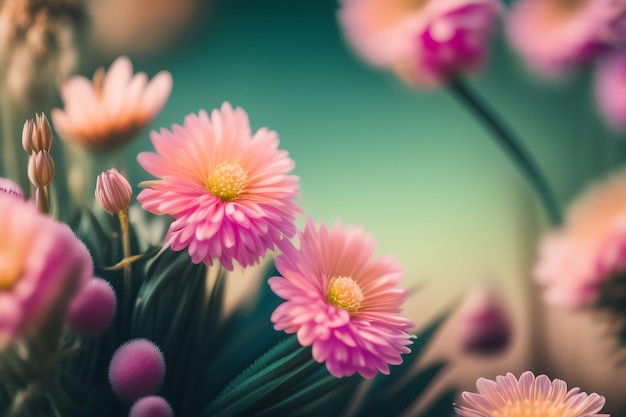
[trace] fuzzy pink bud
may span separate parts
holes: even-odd
[[[31,182],[38,188],[51,184],[55,173],[55,165],[48,151],[43,150],[32,154],[29,159],[28,170],[28,176]]]
[[[132,188],[128,181],[114,168],[100,174],[97,178],[96,189],[96,197],[100,205],[109,213],[113,215],[127,208],[130,202],[132,195]]]
[[[130,411],[129,417],[173,417],[174,413],[168,402],[160,396],[150,396],[139,399],[133,406]]]
[[[0,177],[0,193],[6,194],[10,196],[15,197],[19,199],[24,200],[24,195],[23,191],[19,185],[9,179]]]
[[[496,291],[491,288],[482,288],[474,291],[466,300],[460,311],[460,336],[462,349],[468,353],[487,355],[502,352],[509,344],[512,333],[508,315],[503,307]]]
[[[119,398],[129,403],[143,397],[157,393],[162,386],[165,374],[165,363],[163,355],[155,344],[145,339],[136,339],[128,342],[119,347],[112,357],[109,367],[108,378],[113,390]]]
[[[70,331],[76,334],[87,337],[96,337],[102,334],[110,325],[115,315],[117,303],[115,293],[111,285],[108,281],[98,278],[94,278],[85,285],[76,296],[71,303],[66,314],[65,321]]]

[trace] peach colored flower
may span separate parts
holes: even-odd
[[[495,381],[481,378],[476,383],[478,393],[462,392],[462,398],[466,405],[456,406],[456,413],[463,417],[519,417],[530,416],[553,417],[609,417],[609,414],[594,414],[602,409],[605,403],[605,398],[595,393],[589,394],[581,392],[579,388],[574,388],[567,391],[567,382],[557,379],[551,380],[545,375],[534,376],[532,372],[526,371],[517,380],[511,372],[504,376],[497,376]]]
[[[483,68],[488,58],[488,42],[501,8],[498,0],[342,0],[339,20],[348,41],[360,56],[372,65],[393,70],[408,83],[423,86],[433,86],[447,82],[450,78],[460,74],[477,72]]]
[[[271,317],[275,329],[297,334],[299,342],[304,346],[312,345],[312,356],[318,362],[325,362],[328,372],[337,377],[348,376],[358,373],[367,378],[374,378],[379,372],[389,374],[389,364],[397,365],[402,363],[402,354],[410,352],[411,337],[408,333],[411,324],[401,311],[401,304],[405,301],[408,292],[397,286],[404,273],[393,257],[374,258],[375,241],[360,228],[352,226],[342,227],[339,223],[330,229],[323,225],[317,230],[310,218],[303,232],[299,234],[300,248],[287,242],[281,246],[282,253],[274,260],[278,271],[282,276],[271,277],[268,282],[272,290],[286,301],[276,308]]]
[[[296,234],[295,215],[301,211],[293,201],[298,192],[298,177],[289,174],[295,165],[286,152],[278,149],[279,139],[276,133],[263,128],[252,134],[247,114],[242,108],[233,109],[229,103],[224,103],[220,110],[214,110],[210,116],[204,111],[186,116],[183,126],[173,125],[171,132],[165,129],[150,135],[157,153],[142,152],[138,157],[139,164],[151,174],[161,179],[144,182],[140,185],[147,188],[138,195],[138,200],[147,212],[171,215],[174,219],[168,230],[165,243],[176,251],[187,249],[194,263],[204,262],[211,265],[216,258],[227,270],[233,270],[233,260],[243,267],[259,263],[261,257],[285,237],[292,237]]]
[[[541,74],[549,76],[556,76],[594,57],[609,44],[626,39],[624,31],[620,28],[626,8],[626,2],[611,0],[576,0],[572,1],[556,0],[520,0],[513,4],[507,23],[508,34],[513,47],[525,60],[529,67]]]
[[[110,151],[125,145],[135,138],[161,111],[170,95],[172,87],[172,76],[168,71],[162,71],[149,82],[146,74],[142,72],[133,75],[133,67],[129,58],[122,56],[114,61],[107,73],[101,67],[94,75],[93,82],[82,76],[73,77],[63,84],[60,92],[65,108],[52,110],[51,115],[54,126],[61,137],[67,141],[79,144],[92,151]]]
[[[0,349],[18,338],[36,333],[41,326],[53,321],[55,317],[62,320],[69,302],[73,296],[93,275],[93,267],[91,258],[87,249],[75,236],[70,228],[37,211],[34,205],[0,193],[0,229],[2,233],[0,240]]]
[[[598,286],[614,273],[626,270],[626,170],[622,170],[590,188],[573,202],[568,211],[563,226],[545,236],[540,246],[540,255],[535,270],[535,276],[539,283],[545,286],[544,298],[548,303],[571,307],[577,307],[589,304],[596,300],[598,293]]]

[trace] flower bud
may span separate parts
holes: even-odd
[[[49,152],[52,146],[52,134],[50,125],[48,120],[44,113],[40,114],[42,115],[36,114],[34,122],[31,118],[25,122],[22,133],[22,144],[25,151],[29,154],[36,152],[45,151]]]
[[[28,175],[31,182],[38,188],[46,186],[50,184],[54,178],[55,170],[54,163],[48,151],[43,150],[32,154],[29,159],[28,170]]]
[[[110,325],[115,315],[117,303],[115,293],[110,283],[104,279],[98,278],[94,278],[81,288],[70,304],[66,314],[65,321],[70,331],[76,334],[86,337],[96,337],[101,335]]]
[[[173,417],[174,415],[172,408],[166,400],[159,396],[148,396],[141,399],[134,403],[130,411],[129,417]]]
[[[24,194],[20,186],[11,180],[4,178],[0,177],[0,194],[6,194],[10,196],[15,197],[21,200],[24,200]]]
[[[460,311],[459,328],[460,340],[462,348],[466,353],[485,355],[500,353],[509,345],[512,333],[508,315],[503,307],[496,291],[492,288],[478,288],[466,300]]]
[[[24,149],[29,155],[33,152],[32,141],[32,136],[35,131],[35,124],[32,119],[28,119],[24,124],[22,134],[22,144]]]
[[[128,181],[114,168],[100,174],[97,178],[96,189],[95,196],[101,206],[110,214],[116,214],[128,207],[132,194],[132,188]]]

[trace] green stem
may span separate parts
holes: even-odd
[[[460,79],[454,79],[450,86],[450,90],[454,96],[470,110],[493,136],[496,141],[520,169],[538,196],[545,210],[551,224],[555,226],[561,223],[561,210],[546,180],[539,167],[532,158],[529,152],[524,148],[523,144],[510,128],[506,125],[488,105]]]
[[[130,305],[131,295],[131,262],[128,261],[131,255],[130,237],[129,230],[128,207],[118,212],[118,215],[121,227],[122,237],[122,241],[124,256],[123,264],[124,276],[124,320],[129,317],[133,307]],[[126,328],[125,322],[122,327]]]

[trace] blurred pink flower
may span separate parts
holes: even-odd
[[[110,151],[125,145],[135,138],[160,112],[169,98],[172,87],[172,76],[168,71],[162,71],[149,82],[146,74],[142,72],[133,75],[132,63],[128,57],[122,56],[114,61],[107,73],[101,68],[94,74],[93,82],[82,76],[74,76],[63,84],[60,91],[65,109],[53,109],[51,115],[54,126],[61,137],[67,141],[77,143],[92,151]]]
[[[513,47],[527,62],[528,66],[539,73],[548,76],[556,76],[592,58],[609,44],[624,38],[625,32],[620,28],[626,8],[626,2],[611,0],[579,0],[573,1],[551,0],[520,0],[513,4],[507,23],[508,34]]]
[[[626,130],[626,53],[617,50],[602,57],[598,63],[595,75],[595,96],[598,107],[602,115],[609,124],[614,128],[618,130]]]
[[[339,15],[339,19],[348,41],[362,58],[375,66],[394,70],[405,82],[422,86],[435,86],[448,81],[456,75],[480,71],[484,66],[489,56],[488,45],[490,35],[493,31],[502,6],[498,0],[356,0],[343,0]]]
[[[612,274],[626,269],[626,170],[622,170],[600,183],[592,187],[575,200],[569,209],[562,227],[549,233],[543,240],[540,246],[540,255],[535,270],[535,276],[539,283],[545,286],[544,299],[551,304],[572,307],[587,305],[595,301],[598,294],[598,286]]]
[[[233,260],[245,267],[259,263],[261,257],[285,236],[292,237],[296,234],[295,215],[301,211],[292,200],[299,192],[298,177],[289,174],[295,165],[286,151],[278,149],[279,139],[276,132],[263,128],[252,135],[247,113],[241,108],[233,109],[229,103],[224,103],[220,110],[214,110],[210,117],[203,109],[198,115],[192,114],[185,117],[184,126],[173,125],[172,132],[165,129],[150,135],[157,153],[141,152],[138,157],[139,164],[151,174],[162,179],[143,182],[141,186],[148,187],[137,196],[144,209],[155,214],[169,214],[176,220],[171,224],[166,237],[166,244],[176,251],[187,248],[194,263],[204,262],[211,265],[216,258],[227,270],[233,270]]]
[[[498,291],[494,288],[488,287],[481,287],[474,290],[467,298],[461,307],[459,313],[459,335],[462,348],[464,352],[475,354],[484,355],[499,353],[508,347],[512,336],[511,323]]]
[[[455,406],[457,415],[464,417],[523,416],[560,417],[609,417],[609,414],[594,414],[602,409],[605,403],[605,398],[595,393],[589,394],[581,392],[579,388],[574,388],[568,391],[566,382],[558,379],[551,380],[545,375],[534,376],[532,372],[526,371],[517,380],[511,372],[504,376],[497,376],[495,381],[481,378],[476,383],[478,393],[462,392],[462,398],[466,405]]]
[[[0,193],[0,229],[2,233],[0,240],[0,350],[16,339],[35,334],[41,327],[58,320],[60,326],[68,304],[81,286],[90,280],[93,274],[92,260],[87,249],[75,236],[70,228],[37,211],[34,205]]]
[[[373,258],[375,243],[372,237],[359,228],[351,226],[343,227],[338,224],[329,229],[323,225],[317,231],[313,222],[309,219],[304,231],[299,233],[300,249],[287,242],[281,246],[282,254],[276,257],[276,266],[281,276],[269,278],[269,284],[274,292],[286,301],[275,309],[271,317],[275,329],[297,334],[299,342],[304,346],[312,345],[313,358],[318,362],[325,362],[329,372],[336,377],[349,376],[357,372],[366,378],[374,378],[378,372],[389,374],[389,364],[396,365],[402,363],[401,354],[410,352],[411,337],[407,332],[412,323],[401,313],[401,305],[407,297],[407,291],[396,286],[403,276],[402,270],[393,257]]]

